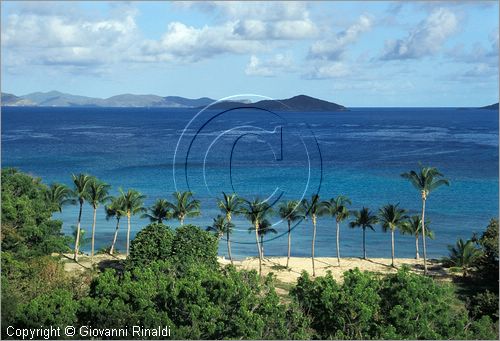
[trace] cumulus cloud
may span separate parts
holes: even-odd
[[[271,77],[276,76],[277,73],[285,71],[291,71],[293,68],[293,63],[290,55],[276,54],[272,59],[262,60],[256,56],[252,55],[248,64],[245,70],[245,74],[252,76],[258,76]]]
[[[347,65],[341,62],[333,62],[335,63],[330,63],[323,65],[316,66],[309,72],[303,75],[303,78],[308,79],[324,79],[339,78],[347,76],[351,74],[351,73]]]
[[[428,18],[420,22],[409,34],[406,38],[402,39],[386,41],[384,51],[381,60],[411,59],[417,59],[426,56],[436,54],[441,48],[448,38],[458,30],[458,19],[454,13],[448,9],[444,8],[437,8],[432,11]]]
[[[348,46],[356,42],[361,34],[370,30],[372,26],[373,21],[368,15],[361,15],[357,22],[340,32],[330,39],[323,40],[313,43],[309,51],[309,57],[313,59],[336,60],[340,59]]]
[[[137,26],[135,20],[136,13],[133,9],[126,6],[109,18],[92,18],[81,16],[76,16],[74,11],[64,12],[62,7],[50,11],[35,4],[27,10],[9,15],[6,21],[2,26],[2,45],[7,66],[36,65],[60,65],[65,66],[72,65],[79,66],[105,64],[115,61],[125,55],[132,45],[137,35]]]

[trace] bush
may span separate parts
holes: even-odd
[[[210,233],[192,225],[185,225],[176,229],[175,236],[172,245],[172,251],[171,255],[174,263],[182,270],[188,265],[194,264],[205,265],[210,268],[214,269],[218,267],[218,263],[217,259],[218,253],[218,241],[216,237]]]
[[[232,266],[222,270],[217,270],[205,265],[189,264],[182,274],[175,271],[177,266],[168,261],[152,262],[148,267],[138,267],[127,271],[121,276],[116,276],[114,271],[107,270],[94,281],[89,297],[82,300],[79,316],[80,324],[91,325],[97,328],[127,326],[140,324],[146,326],[169,326],[172,332],[171,339],[240,339],[310,338],[308,320],[296,306],[282,305],[270,282],[260,284],[257,272],[238,272]]]
[[[380,297],[378,293],[379,283],[371,274],[354,269],[344,273],[344,284],[338,285],[330,273],[323,277],[318,277],[313,282],[305,271],[297,282],[297,286],[291,290],[291,294],[302,308],[312,319],[312,326],[317,332],[319,338],[363,339],[376,337],[377,325],[380,321]]]
[[[487,290],[485,292],[479,293],[475,295],[471,298],[467,300],[467,304],[471,317],[475,319],[479,319],[484,316],[489,316],[493,321],[498,321],[499,315],[499,296]]]
[[[174,236],[173,231],[168,227],[162,224],[154,223],[147,226],[138,233],[131,243],[130,249],[130,253],[128,260],[130,266],[144,266],[154,261],[167,259],[171,255]]]
[[[353,339],[452,339],[490,337],[496,333],[489,318],[478,321],[469,321],[466,310],[455,297],[451,287],[436,282],[428,277],[412,273],[404,269],[380,279],[366,272],[361,272],[356,269],[344,273],[344,282],[340,285],[329,275],[311,280],[305,272],[299,279],[296,287],[292,289],[291,294],[303,310],[312,320],[311,326],[316,330],[318,338]]]

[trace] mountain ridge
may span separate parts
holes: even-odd
[[[287,99],[275,100],[264,100],[253,103],[249,103],[246,101],[224,101],[213,104],[217,100],[206,97],[193,99],[177,96],[162,96],[150,94],[121,94],[105,98],[90,97],[70,94],[53,90],[48,92],[36,92],[21,96],[5,93],[1,93],[1,106],[30,106],[53,107],[154,107],[177,108],[203,108],[212,103],[211,109],[223,109],[227,108],[257,106],[263,109],[281,111],[344,111],[348,109],[341,105],[327,101],[304,95],[298,95]]]

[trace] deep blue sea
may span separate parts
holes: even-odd
[[[432,258],[447,255],[447,245],[484,229],[490,219],[498,216],[499,184],[498,111],[448,108],[354,108],[347,112],[325,113],[277,113],[248,109],[223,112],[206,111],[201,113],[194,109],[126,108],[38,108],[4,107],[1,114],[2,167],[14,167],[42,178],[45,183],[59,182],[71,185],[71,173],[88,172],[111,184],[113,194],[118,194],[118,187],[137,189],[147,196],[146,204],[150,205],[159,197],[170,199],[172,191],[191,189],[202,203],[202,215],[185,221],[206,227],[218,213],[214,203],[221,191],[235,192],[246,198],[261,197],[272,203],[278,200],[307,197],[318,192],[322,200],[341,194],[350,196],[355,210],[365,206],[375,211],[385,203],[398,203],[412,214],[419,214],[421,205],[420,194],[399,174],[418,167],[419,163],[437,167],[451,182],[451,187],[442,187],[431,193],[426,211],[436,238],[428,242],[428,253]],[[233,235],[233,255],[239,258],[257,255],[253,235],[247,231],[251,224],[242,217],[235,217],[236,229]],[[333,219],[321,216],[318,224],[316,256],[335,256],[335,225]],[[292,236],[292,256],[309,256],[312,233],[311,221],[303,221],[294,228]],[[367,253],[369,257],[390,257],[390,235],[382,232],[379,225],[375,231],[367,231]],[[341,251],[343,256],[361,256],[361,229],[350,229],[346,221],[341,227]],[[278,232],[265,245],[265,256],[286,255],[286,225],[275,216],[270,218]],[[96,230],[98,248],[110,245],[116,222],[104,220],[104,210],[100,207]],[[414,257],[414,238],[396,233],[396,256],[401,257]],[[68,234],[76,224],[77,208],[73,205],[55,216],[63,221],[63,230]],[[132,219],[132,236],[148,223],[135,215]],[[92,214],[91,208],[87,205],[84,209],[83,227],[90,231]],[[121,228],[118,247],[124,249],[127,223],[124,219]],[[220,255],[226,255],[226,244],[221,242]]]

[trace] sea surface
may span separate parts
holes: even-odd
[[[209,110],[149,108],[43,108],[3,107],[1,114],[2,167],[14,167],[39,177],[47,184],[58,182],[71,185],[71,173],[88,172],[112,185],[112,194],[117,195],[119,187],[136,189],[146,195],[146,205],[150,205],[158,198],[170,199],[174,190],[192,190],[203,205],[201,217],[187,218],[186,222],[206,227],[218,213],[215,201],[222,191],[235,192],[248,199],[259,197],[274,203],[280,200],[308,197],[317,192],[324,201],[341,193],[352,199],[352,210],[366,206],[375,212],[386,203],[398,203],[412,214],[419,214],[421,207],[420,194],[399,174],[419,167],[419,163],[437,167],[451,182],[450,187],[440,187],[428,197],[426,214],[436,238],[428,242],[428,255],[433,258],[448,255],[447,245],[483,230],[491,218],[498,217],[499,183],[498,111],[449,108],[354,108],[349,111],[330,113],[291,112],[275,113],[253,109],[241,109],[224,112]],[[233,256],[241,258],[257,255],[253,232],[249,232],[250,223],[243,217],[235,217],[236,228],[232,235]],[[319,217],[316,250],[316,256],[335,256],[335,223],[331,217]],[[277,233],[266,236],[265,256],[286,256],[286,224],[275,215],[269,218]],[[309,219],[296,224],[292,232],[292,256],[309,256],[311,252],[312,226]],[[375,231],[367,230],[367,257],[390,257],[390,236],[377,225]],[[341,256],[361,256],[362,229],[351,229],[345,221],[341,226]],[[99,207],[96,229],[96,248],[110,246],[116,222],[105,220],[104,209]],[[414,257],[414,238],[396,233],[396,257]],[[62,220],[64,233],[70,234],[77,222],[77,206],[69,206],[54,217]],[[132,219],[132,237],[149,222],[135,215]],[[84,206],[83,226],[88,232],[91,227],[92,212],[90,206]],[[123,218],[117,248],[124,250],[127,223]],[[226,255],[226,244],[221,241],[219,255]],[[178,221],[169,221],[170,226],[177,227]]]

